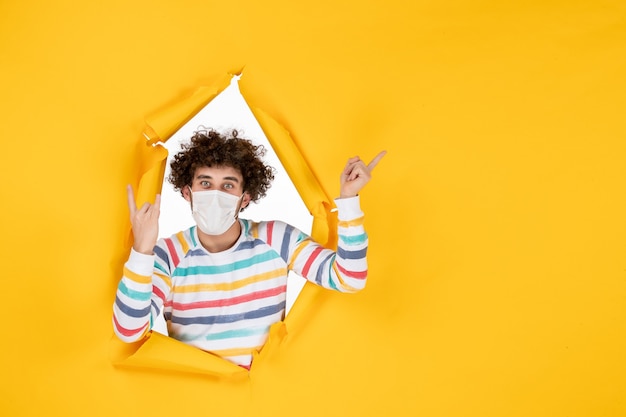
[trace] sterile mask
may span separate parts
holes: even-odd
[[[227,231],[234,223],[238,214],[239,202],[243,196],[243,193],[240,197],[217,190],[210,190],[206,191],[191,191],[192,199],[192,215],[196,223],[200,230],[209,235],[220,235]]]

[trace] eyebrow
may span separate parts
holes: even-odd
[[[239,179],[235,177],[229,176],[227,176],[222,178],[224,180],[230,180],[239,183]],[[199,175],[195,178],[198,179],[212,179],[214,178],[208,175]]]

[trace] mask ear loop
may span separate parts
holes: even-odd
[[[243,198],[246,192],[244,191],[240,197],[239,196],[238,208],[236,211],[236,213],[235,218],[237,219],[238,218],[238,214],[244,209],[241,206],[243,202]]]
[[[191,207],[192,212],[193,210],[193,192],[190,185],[185,186],[188,188],[189,192],[189,199]]]

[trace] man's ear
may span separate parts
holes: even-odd
[[[244,192],[243,199],[242,197],[242,202],[240,208],[240,210],[243,209],[249,205],[251,200],[251,197],[248,192]]]
[[[189,202],[191,202],[191,191],[189,186],[185,186],[181,191],[182,194],[184,199]]]

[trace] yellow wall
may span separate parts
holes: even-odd
[[[0,1],[0,72],[2,160],[2,287],[3,313],[0,412],[1,416],[286,415],[293,409],[306,416],[621,416],[626,415],[626,190],[626,123],[626,6],[621,1],[345,1],[92,1]],[[284,340],[252,370],[249,378],[219,378],[185,372],[117,367],[111,363],[111,305],[130,241],[124,184],[136,185],[156,156],[143,140],[144,118],[243,68],[241,88],[246,99],[287,129],[327,196],[338,192],[338,173],[349,155],[371,158],[382,148],[389,151],[361,196],[371,242],[369,287],[358,295],[339,295],[309,287]]]

